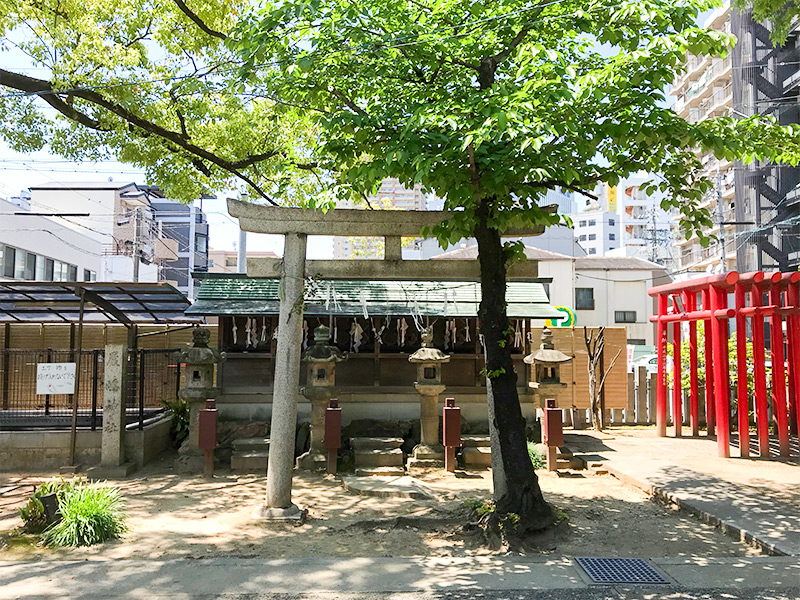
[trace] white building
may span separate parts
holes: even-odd
[[[62,219],[48,218],[24,209],[25,204],[17,199],[13,202],[0,199],[0,280],[73,281],[95,281],[101,269],[103,254],[103,244],[98,240],[65,225]]]
[[[574,237],[589,256],[596,255],[601,256],[612,250],[620,247],[620,219],[616,212],[601,209],[596,207],[598,205],[590,205],[589,209],[576,213],[573,217]]]
[[[655,325],[648,320],[656,311],[655,301],[646,293],[649,287],[669,282],[670,278],[662,266],[639,258],[586,256],[575,258],[526,246],[526,258],[538,261],[539,278],[552,278],[552,282],[545,285],[551,304],[571,309],[576,315],[575,326],[626,326],[629,345],[655,345]],[[440,254],[433,260],[476,259],[478,254],[476,245]]]
[[[686,72],[676,78],[671,93],[675,98],[674,110],[687,121],[694,122],[713,117],[731,116],[733,107],[733,74],[731,53],[725,58],[702,56],[689,56],[686,65]],[[706,234],[720,237],[719,214],[726,221],[735,221],[735,189],[733,161],[726,159],[718,160],[711,151],[700,156],[705,176],[717,181],[722,202],[721,211],[718,203],[716,190],[709,193],[701,201],[700,206],[709,209],[716,224],[706,230]],[[721,249],[716,241],[704,249],[697,237],[685,238],[679,231],[676,242],[682,269],[695,271],[718,270],[721,262]],[[731,11],[730,2],[726,0],[722,5],[711,13],[704,23],[704,27],[731,34]],[[735,225],[723,225],[723,240],[725,251],[725,270],[735,269],[736,246],[733,242],[735,234]]]
[[[165,237],[160,233],[147,192],[138,188],[134,182],[104,182],[54,182],[30,187],[30,204],[32,211],[65,216],[57,218],[64,226],[93,240],[100,244],[102,257],[97,279],[101,281],[132,281],[134,277],[134,252],[137,247],[139,251],[138,280],[144,282],[159,281],[159,263],[178,260],[178,246],[176,241]]]
[[[619,196],[620,248],[607,252],[605,256],[621,256],[636,257],[663,265],[670,271],[677,269],[677,257],[672,230],[672,213],[663,210],[660,206],[660,196],[645,194],[640,184],[631,183],[625,186],[623,193]]]

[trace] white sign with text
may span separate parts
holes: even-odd
[[[71,394],[75,393],[76,363],[39,363],[37,366],[37,375],[36,394]]]

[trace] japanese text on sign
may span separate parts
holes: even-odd
[[[73,394],[75,390],[76,363],[39,363],[37,366],[37,373],[36,394]]]

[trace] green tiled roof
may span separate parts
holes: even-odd
[[[470,317],[477,316],[480,299],[480,284],[473,282],[354,280],[325,280],[307,288],[305,313],[311,315],[329,315],[354,316],[363,315],[365,305],[368,314],[376,316],[401,316],[408,315]],[[195,315],[264,315],[279,314],[278,278],[215,277],[202,280],[196,301],[185,313]],[[518,318],[559,319],[565,316],[550,305],[543,284],[534,282],[508,282],[507,287],[508,316]]]

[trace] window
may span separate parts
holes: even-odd
[[[45,260],[45,270],[44,281],[54,281],[54,267],[55,261],[49,258]]]
[[[228,267],[236,267],[237,265],[237,257],[233,256],[226,256],[225,259],[225,266]]]
[[[595,304],[593,293],[593,288],[576,288],[575,291],[576,305],[576,309],[581,310],[594,310]]]
[[[82,279],[86,282],[91,282],[96,281],[96,272],[92,271],[93,270],[84,269],[84,279]]]
[[[636,311],[615,311],[615,323],[636,323]]]
[[[3,263],[3,269],[2,273],[4,277],[11,279],[15,278],[14,277],[15,263],[15,257],[16,249],[9,246],[5,246],[4,250]]]
[[[596,248],[591,248],[588,250],[588,254],[590,255],[592,255],[596,254]]]
[[[587,236],[584,234],[579,236],[579,241],[585,241],[587,240]]]
[[[46,258],[42,256],[36,256],[36,268],[35,279],[38,281],[45,281],[45,270]]]
[[[67,281],[77,281],[77,276],[78,270],[77,266],[73,265],[67,265],[68,269],[67,271],[68,277]]]
[[[609,236],[609,240],[613,240],[612,241],[616,239],[616,237],[614,233],[610,233]]]
[[[596,220],[589,220],[588,222],[588,226],[596,226]]]
[[[208,238],[204,235],[195,235],[195,251],[201,253],[206,253],[207,251]]]
[[[628,338],[627,343],[629,345],[645,345],[646,343],[645,339],[633,338]]]
[[[596,234],[589,234],[588,238],[590,242],[596,240]]]
[[[615,226],[615,219],[611,218],[609,220],[609,225],[611,226]]]
[[[583,221],[579,221],[579,227],[586,227],[587,222],[584,219]]]

